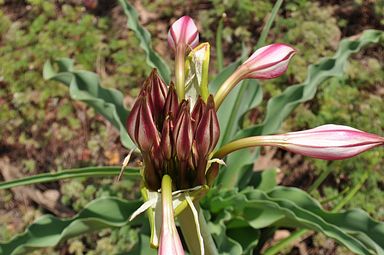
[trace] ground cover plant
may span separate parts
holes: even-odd
[[[171,73],[159,55],[154,52],[145,29],[139,25],[135,11],[127,2],[120,1],[129,19],[128,25],[135,33],[144,49],[148,66],[157,67],[159,75],[154,71],[139,94],[130,116],[124,105],[122,94],[110,89],[103,89],[95,75],[89,72],[77,70],[70,59],[61,59],[47,62],[44,67],[44,78],[59,81],[67,85],[72,98],[86,102],[109,121],[118,131],[123,145],[130,149],[135,143],[143,153],[145,188],[141,190],[146,206],[151,206],[164,195],[156,192],[161,186],[163,174],[169,174],[176,185],[173,190],[184,190],[175,194],[178,205],[175,210],[183,238],[184,248],[198,255],[205,245],[204,253],[258,253],[275,254],[294,239],[306,234],[306,230],[296,232],[276,245],[267,243],[277,227],[290,229],[296,227],[315,230],[333,238],[353,252],[362,254],[381,253],[380,234],[381,225],[359,211],[348,211],[338,214],[331,214],[321,210],[317,202],[301,191],[290,188],[276,187],[276,169],[263,172],[253,172],[253,162],[260,155],[258,150],[246,150],[221,160],[228,152],[248,146],[274,145],[309,156],[332,159],[340,157],[340,153],[325,156],[317,150],[310,152],[293,146],[302,133],[289,133],[285,136],[265,137],[229,143],[237,138],[275,133],[281,128],[282,122],[297,105],[314,97],[318,86],[327,78],[338,76],[343,72],[348,55],[371,43],[379,43],[383,33],[377,30],[367,30],[356,38],[342,40],[334,57],[327,57],[311,67],[307,78],[294,77],[302,84],[291,86],[279,86],[269,82],[261,86],[257,81],[247,79],[235,87],[240,78],[264,78],[281,74],[294,52],[293,48],[280,44],[275,44],[269,49],[284,49],[281,58],[268,63],[273,72],[260,65],[260,51],[248,61],[246,47],[239,60],[224,70],[219,64],[217,69],[222,71],[208,84],[209,44],[197,45],[194,38],[186,43],[187,47],[181,50],[177,47],[182,33],[177,32],[177,24],[170,34],[170,46],[174,45],[176,56],[175,77],[175,87],[166,88],[162,79],[168,84],[171,79]],[[103,189],[108,196],[94,201],[88,205],[80,201],[79,208],[86,208],[76,216],[68,220],[60,220],[50,216],[40,219],[22,235],[2,245],[4,254],[30,251],[38,247],[52,246],[74,236],[107,227],[121,227],[133,234],[121,250],[148,254],[149,235],[153,246],[160,244],[162,239],[155,233],[159,228],[159,207],[150,208],[147,214],[150,225],[142,216],[129,224],[128,219],[142,202],[128,202],[123,199],[136,197],[126,191],[133,190],[129,180]],[[313,165],[323,172],[309,189],[317,197],[322,197],[324,191],[330,203],[336,202],[336,212],[355,196],[357,191],[363,187],[368,175],[364,164],[349,184],[341,185],[340,194],[331,189],[316,190],[324,179],[340,171],[331,171],[335,165],[327,165],[316,160]],[[120,167],[88,168],[43,175],[1,184],[3,188],[74,177],[118,175]],[[364,142],[342,144],[340,148],[381,145],[381,138],[338,125],[328,126],[310,131],[310,135],[317,135],[319,140],[329,139],[329,134],[346,134],[353,133],[362,136]],[[148,136],[143,140],[139,130],[153,130],[147,134],[161,134],[161,142],[167,126],[177,134],[187,133],[186,137],[170,135],[175,147],[171,152],[172,161],[156,158],[152,146],[159,138],[155,136],[148,140]],[[304,107],[298,114],[304,129],[332,122],[342,124],[344,116],[333,115],[334,110],[325,110],[317,124],[306,124],[308,118],[315,118],[312,111],[323,112],[319,109],[309,109]],[[160,98],[176,94],[181,105],[166,113],[156,113],[152,104],[162,104]],[[358,217],[377,225],[378,233],[360,224],[352,224]],[[278,0],[262,34],[266,35],[281,4]],[[264,85],[272,96],[268,104],[255,109],[262,101]],[[346,78],[331,78],[329,87],[337,91]],[[125,171],[128,180],[140,179],[140,174],[132,168]],[[381,160],[381,150],[375,150],[373,156],[367,158],[372,165]],[[195,104],[196,111],[191,123],[184,121],[189,118],[188,104]],[[258,110],[267,112],[259,125],[252,119]],[[151,162],[162,161],[161,165],[165,172],[151,171]],[[380,192],[379,183],[372,174],[369,188]],[[143,121],[133,116],[144,116],[149,113],[146,107],[150,107],[154,115]],[[183,86],[187,80],[186,94],[190,98],[189,103],[182,101]],[[82,242],[76,241],[69,252],[81,251]],[[378,98],[370,97],[367,105],[376,104],[380,107],[380,93]],[[192,121],[200,118],[201,123],[209,123],[208,128],[200,128]],[[220,107],[227,90],[218,88],[234,88]],[[47,233],[52,231],[56,234],[36,237],[36,233]],[[380,134],[380,120],[375,123],[377,129],[372,131]],[[265,37],[261,36],[258,46],[265,46]],[[168,199],[168,220],[173,218]],[[374,88],[381,79],[379,74],[373,81]],[[290,148],[286,142],[289,137],[295,139]],[[175,166],[188,174],[182,178]],[[251,73],[245,73],[243,66],[253,68]],[[195,218],[200,218],[200,225],[191,224]],[[352,97],[357,97],[358,91],[348,91]],[[332,99],[334,91],[321,99]],[[92,199],[95,189],[91,187],[88,191]],[[186,61],[178,59],[183,51]],[[173,111],[180,111],[180,115],[173,116]],[[207,164],[211,166],[206,173],[204,168]],[[113,192],[117,185],[121,193]],[[219,164],[227,164],[218,171]],[[216,122],[215,108],[219,109]],[[201,174],[192,174],[195,168]],[[166,188],[170,181],[165,177]],[[173,237],[176,241],[176,233],[173,228]],[[355,153],[347,151],[346,157]],[[192,131],[194,142],[189,139]],[[183,141],[178,147],[175,141]],[[185,143],[193,147],[185,149]],[[226,79],[235,72],[234,78]],[[294,72],[292,66],[287,74]],[[287,129],[293,120],[288,120]],[[154,118],[155,128],[150,122]],[[116,215],[110,215],[110,211],[115,211]],[[272,69],[279,63],[279,69]],[[243,236],[253,236],[249,240]],[[286,78],[279,81],[284,84]],[[321,137],[322,132],[328,136]]]

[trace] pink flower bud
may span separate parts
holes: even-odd
[[[181,161],[187,161],[191,153],[191,150],[193,139],[192,125],[190,115],[190,107],[188,101],[183,101],[180,106],[179,112],[175,124],[173,135],[175,147],[175,151],[178,159]]]
[[[186,46],[187,46],[191,49],[195,48],[198,44],[199,40],[199,36],[196,25],[195,24],[192,19],[188,16],[183,16],[173,23],[168,33],[168,42],[170,47],[175,51],[179,44],[180,45],[184,45],[184,50]]]
[[[264,136],[260,137],[261,141],[265,141],[269,145],[275,145],[292,152],[320,159],[331,160],[336,160],[350,158],[374,147],[384,144],[384,138],[376,135],[365,132],[346,126],[329,124],[308,130],[288,133],[280,135]]]
[[[292,132],[284,134],[248,137],[233,141],[223,146],[215,153],[214,157],[222,158],[230,153],[240,149],[258,146],[276,146],[289,151],[303,155],[326,160],[337,160],[349,158],[357,155],[367,150],[384,144],[384,137],[369,133],[356,129],[347,126],[328,124],[311,129],[302,131]]]
[[[128,133],[131,138],[136,144],[142,152],[149,152],[155,142],[159,143],[159,135],[154,122],[147,99],[147,94],[144,90],[135,103],[127,120],[127,129]]]
[[[261,48],[255,51],[220,87],[215,96],[215,102],[217,110],[221,104],[230,91],[238,84],[241,80],[249,78],[256,79],[271,79],[280,76],[287,70],[290,59],[292,58],[296,51],[291,46],[279,43],[275,44],[272,44]]]
[[[275,78],[282,75],[288,68],[288,64],[290,60],[296,52],[291,46],[285,44],[279,43],[268,45],[257,50],[242,64],[245,66],[248,68],[248,71],[243,78],[264,79],[268,79]]]
[[[205,157],[213,150],[217,143],[219,138],[220,133],[219,124],[217,117],[214,103],[212,95],[209,95],[207,103],[206,110],[201,117],[201,119],[196,129],[195,134],[195,138],[196,142],[197,150],[200,156]]]

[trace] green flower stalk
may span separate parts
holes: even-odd
[[[174,213],[172,195],[172,180],[169,175],[164,175],[162,179],[161,191],[162,207],[162,221],[160,239],[158,254],[161,255],[184,255],[183,247],[179,236],[176,227],[174,219]]]

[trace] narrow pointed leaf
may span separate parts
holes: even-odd
[[[108,167],[87,167],[83,168],[73,169],[64,170],[53,173],[45,173],[13,180],[5,182],[0,182],[0,189],[7,189],[25,185],[29,185],[33,184],[51,182],[66,179],[77,178],[90,177],[113,176],[118,176],[121,170],[121,167]],[[125,168],[124,175],[125,177],[135,179],[140,179],[140,174],[137,168]]]

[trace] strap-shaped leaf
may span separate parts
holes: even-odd
[[[86,168],[70,169],[64,170],[52,173],[44,173],[13,180],[6,182],[0,182],[0,189],[7,189],[25,185],[28,185],[40,183],[51,182],[65,179],[76,178],[88,177],[111,176],[116,176],[121,172],[121,167],[84,167]],[[126,168],[124,172],[124,176],[133,179],[139,179],[141,176],[137,168]]]
[[[128,18],[127,26],[133,31],[140,42],[140,47],[145,51],[146,55],[146,60],[149,66],[157,68],[159,73],[167,84],[168,82],[169,84],[171,76],[170,71],[164,60],[153,50],[151,43],[151,36],[147,30],[140,24],[136,10],[133,7],[127,0],[119,0],[120,5],[122,6],[125,14]]]
[[[73,60],[67,58],[63,58],[56,61],[55,62],[59,68],[57,73],[49,60],[44,64],[43,75],[45,79],[58,81],[69,87],[70,96],[73,99],[82,101],[94,108],[98,113],[102,115],[114,125],[120,131],[120,138],[123,145],[128,148],[135,147],[128,134],[125,127],[125,123],[129,112],[123,105],[123,96],[121,92],[115,89],[103,88],[100,84],[99,77],[94,73],[87,71],[80,71],[74,70],[73,64]]]
[[[356,39],[346,39],[342,40],[336,53],[333,57],[324,58],[317,64],[309,66],[308,75],[305,81],[301,84],[290,86],[281,94],[272,98],[268,101],[265,120],[260,124],[244,129],[239,130],[231,139],[237,139],[252,136],[275,133],[280,128],[282,123],[299,104],[312,99],[321,83],[332,77],[337,77],[342,75],[344,71],[344,67],[347,62],[348,57],[352,54],[359,51],[365,46],[371,43],[377,43],[384,36],[384,31],[372,30],[365,30],[361,36]],[[227,167],[223,168],[221,179],[224,186],[229,187],[235,186],[241,177],[234,169],[241,169],[243,165],[251,164],[257,156],[257,154],[248,150],[241,150],[230,155],[226,161]]]
[[[340,213],[333,213],[323,210],[317,201],[300,189],[283,187],[277,187],[267,192],[250,188],[241,192],[231,191],[218,191],[214,194],[214,190],[209,193],[207,198],[202,205],[215,214],[220,215],[224,212],[228,212],[232,217],[226,219],[223,223],[227,230],[247,226],[251,226],[256,229],[263,228],[272,225],[282,227],[298,227],[311,229],[320,232],[344,245],[353,252],[357,254],[384,254],[384,223],[375,221],[364,212],[360,210],[350,210]]]
[[[116,198],[108,197],[95,200],[88,204],[81,212],[71,219],[62,220],[50,215],[43,216],[29,226],[25,232],[15,237],[8,242],[4,243],[0,243],[0,255],[5,255],[28,254],[35,249],[55,246],[60,242],[69,238],[94,231],[109,227],[120,227],[129,224],[129,217],[140,205],[141,201],[127,201]],[[142,224],[138,220],[130,224]]]

